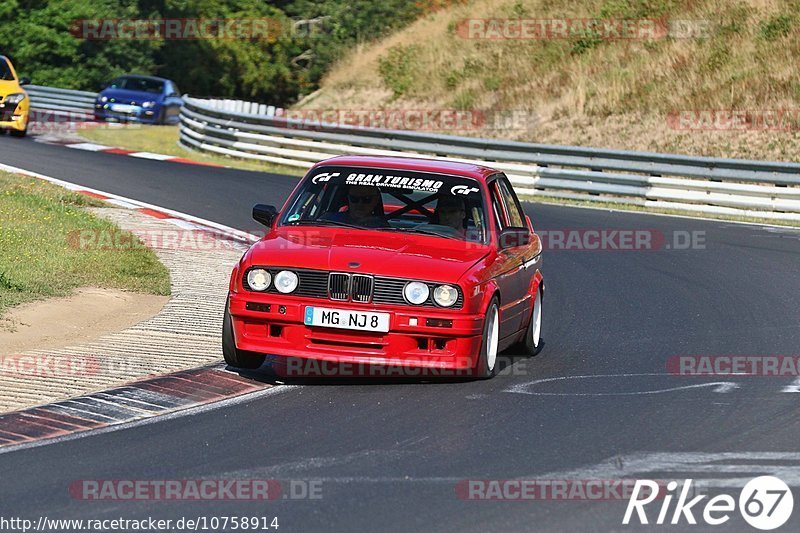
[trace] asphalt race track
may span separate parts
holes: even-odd
[[[665,246],[657,250],[548,250],[543,269],[547,283],[543,352],[531,360],[507,352],[504,371],[491,381],[434,383],[375,382],[307,384],[246,402],[102,434],[0,454],[0,515],[84,519],[255,516],[279,519],[280,531],[465,531],[621,531],[635,528],[621,525],[627,501],[467,501],[455,489],[463,480],[660,478],[685,476],[739,497],[727,482],[771,471],[794,487],[796,505],[800,502],[800,388],[791,377],[690,377],[667,374],[671,356],[800,355],[800,231],[738,224],[527,203],[525,207],[537,231],[598,230],[639,230],[663,237]],[[180,211],[249,231],[259,228],[249,217],[254,203],[281,204],[296,182],[296,177],[152,161],[0,137],[0,162]],[[272,501],[84,501],[72,498],[67,488],[77,480],[257,479],[279,479],[288,497]],[[321,479],[321,499],[292,499],[287,487]],[[694,526],[691,530],[752,530],[736,512],[725,526]],[[704,246],[678,250],[687,234],[703,240]],[[783,529],[798,530],[799,511]],[[687,530],[682,526],[648,526],[650,530]],[[661,504],[652,504],[647,513],[654,522]]]

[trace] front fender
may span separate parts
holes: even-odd
[[[478,309],[474,311],[485,314],[493,297],[497,294],[499,295],[499,288],[495,280],[493,279],[479,286],[480,291],[480,297]]]

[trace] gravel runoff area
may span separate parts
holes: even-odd
[[[54,349],[40,350],[5,355],[0,373],[0,413],[36,406],[116,386],[140,379],[218,362],[222,359],[220,338],[224,306],[231,269],[246,248],[244,244],[222,238],[185,222],[151,217],[132,209],[114,208],[92,208],[96,214],[139,236],[142,241],[153,248],[159,259],[170,270],[172,297],[158,314],[125,330],[105,335],[90,343]]]

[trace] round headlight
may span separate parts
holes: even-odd
[[[275,286],[278,291],[284,294],[288,294],[294,291],[297,287],[299,282],[297,274],[290,271],[280,271],[275,277]]]
[[[409,303],[416,305],[420,305],[427,301],[430,292],[429,288],[426,284],[419,282],[409,282],[404,289],[404,296]]]
[[[143,109],[144,108],[151,108],[155,106],[156,104],[156,102],[152,101],[147,101],[142,104]]]
[[[261,269],[253,269],[248,272],[247,279],[248,286],[255,291],[263,291],[267,289],[271,282],[271,275],[267,270]]]
[[[437,304],[443,307],[450,307],[454,305],[458,298],[458,292],[455,287],[448,285],[440,285],[434,291],[434,299]]]
[[[108,97],[104,96],[100,97],[100,102],[104,103],[108,101]]]

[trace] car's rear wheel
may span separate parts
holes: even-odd
[[[265,361],[265,355],[242,351],[237,349],[234,341],[232,320],[229,310],[228,303],[226,302],[223,325],[222,338],[222,345],[223,355],[226,363],[233,367],[247,369],[255,369],[260,367]]]
[[[495,297],[488,306],[484,322],[482,341],[476,368],[476,376],[482,379],[487,379],[493,377],[497,370],[497,360],[499,340],[499,306],[498,299]]]

